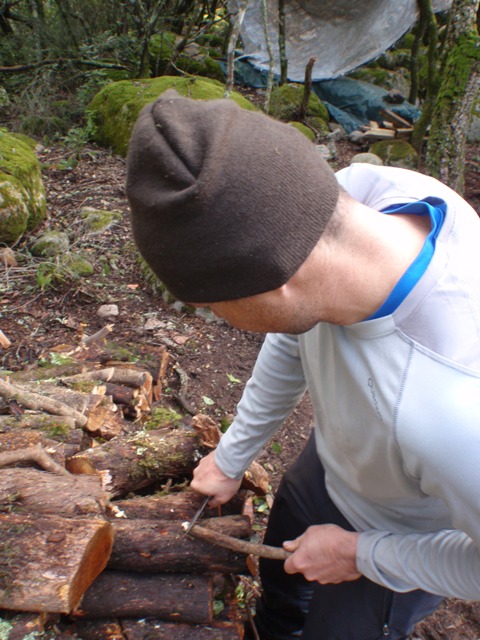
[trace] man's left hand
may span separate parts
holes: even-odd
[[[347,531],[333,524],[311,526],[300,536],[292,541],[285,541],[282,546],[293,554],[284,563],[285,571],[290,574],[301,573],[308,581],[316,581],[321,584],[334,583],[357,580],[361,575],[358,571],[356,565],[356,552],[359,533]]]

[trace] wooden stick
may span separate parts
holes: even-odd
[[[7,349],[11,346],[11,342],[1,330],[0,331],[0,345],[3,349]]]
[[[211,530],[198,525],[194,525],[188,534],[213,544],[228,548],[238,553],[243,553],[249,555],[253,555],[269,559],[285,560],[292,554],[283,548],[270,546],[238,539],[234,537],[222,534],[220,532]]]
[[[81,342],[82,346],[88,347],[93,344],[100,343],[105,340],[109,333],[112,332],[114,325],[112,324],[108,324],[92,335],[83,337]]]
[[[19,449],[12,451],[8,451],[0,453],[0,467],[19,462],[30,461],[37,464],[47,471],[58,474],[70,476],[70,473],[63,467],[55,462],[40,445],[23,449]]]

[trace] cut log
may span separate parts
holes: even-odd
[[[77,619],[74,623],[70,625],[68,629],[71,638],[81,638],[81,640],[128,640],[123,631],[123,622],[116,619]]]
[[[41,638],[44,631],[45,618],[45,614],[41,614],[26,612],[18,613],[2,611],[2,633],[0,637],[10,640],[24,640],[37,637]]]
[[[198,440],[194,431],[184,425],[177,428],[168,427],[152,431],[143,431],[127,436],[119,436],[99,446],[80,453],[66,460],[66,468],[73,474],[99,474],[102,478],[104,489],[110,492],[113,497],[119,497],[147,486],[166,478],[181,478],[190,477],[196,461],[201,456]]]
[[[395,135],[395,130],[384,128],[376,128],[374,129],[367,129],[364,134],[364,139],[369,140],[379,140],[394,139],[396,134]]]
[[[53,415],[69,416],[75,419],[76,425],[80,427],[86,426],[87,418],[83,414],[63,403],[50,398],[45,397],[39,394],[25,391],[20,386],[12,385],[4,379],[0,379],[0,396],[7,400],[15,400],[21,406],[25,408],[45,411]]]
[[[78,605],[81,597],[105,566],[111,551],[113,540],[112,528],[109,523],[98,519],[70,519],[53,516],[43,516],[11,514],[0,514],[0,539],[2,543],[0,550],[0,608],[23,611],[68,613]]]
[[[122,629],[125,640],[145,640],[149,639],[162,640],[243,640],[244,636],[244,628],[242,624],[234,622],[222,621],[217,621],[207,627],[189,625],[178,623],[172,623],[149,619],[143,620],[133,620],[127,619],[122,621]],[[82,636],[82,640],[104,640],[99,638],[90,638]]]
[[[142,496],[111,502],[108,508],[112,517],[122,517],[144,519],[154,519],[183,521],[189,520],[195,515],[204,499],[202,495],[189,489],[181,492],[174,492],[163,495]],[[246,492],[240,492],[227,503],[219,507],[205,507],[204,517],[213,517],[238,514],[242,512],[246,499]]]
[[[70,475],[60,476],[34,469],[13,469],[0,469],[0,511],[17,510],[39,514],[54,514],[65,517],[88,516],[100,516],[104,514],[108,503],[108,495],[102,490],[100,479],[96,476],[78,476]]]
[[[100,575],[86,592],[80,606],[72,613],[79,616],[91,618],[120,617],[155,617],[164,620],[183,622],[194,624],[211,624],[213,617],[213,579],[209,576],[195,576],[180,574],[168,574],[152,575],[106,570]]]
[[[146,371],[133,368],[111,367],[94,370],[81,374],[74,375],[64,379],[65,384],[86,381],[100,381],[106,383],[110,383],[130,386],[142,390],[148,400],[151,404],[152,398],[152,393],[153,379],[150,373]]]
[[[181,522],[154,520],[126,520],[120,519],[112,523],[114,530],[114,544],[108,565],[110,569],[150,573],[199,573],[244,574],[248,573],[245,556],[220,547],[217,547],[186,535]],[[220,533],[238,538],[251,536],[251,525],[248,517],[239,515],[212,519],[202,522],[214,536]]]
[[[117,406],[112,400],[111,396],[105,396],[92,410],[88,412],[88,418],[85,429],[91,436],[101,438],[106,440],[110,440],[115,437],[124,434],[127,430],[127,426],[123,418],[123,414],[119,410]]]

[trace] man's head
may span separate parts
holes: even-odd
[[[276,289],[284,284],[293,276],[315,247],[334,211],[338,197],[338,186],[333,172],[308,140],[294,128],[256,112],[243,110],[230,100],[199,101],[181,97],[174,91],[168,91],[155,102],[144,108],[134,129],[128,155],[127,192],[131,206],[133,233],[139,250],[156,275],[178,299],[194,303],[211,303],[250,297]]]

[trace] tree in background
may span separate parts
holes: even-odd
[[[429,174],[438,178],[460,193],[463,193],[464,184],[465,143],[474,104],[480,95],[480,41],[478,27],[479,0],[454,0],[451,10],[446,39],[446,61],[441,75],[442,79],[435,102],[426,153],[426,169]]]

